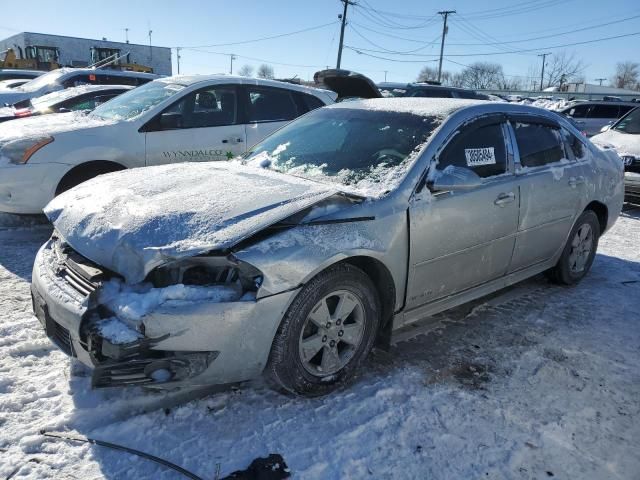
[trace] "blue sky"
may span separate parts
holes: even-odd
[[[28,13],[4,16],[0,21],[0,36],[6,37],[20,30],[123,41],[128,26],[130,42],[148,44],[147,32],[151,28],[153,45],[182,46],[181,73],[210,73],[229,72],[229,53],[237,54],[234,70],[246,63],[255,67],[263,63],[272,63],[277,77],[298,76],[308,80],[316,69],[335,66],[339,33],[338,15],[343,9],[339,0],[294,1],[286,0],[255,1],[251,0],[221,1],[187,0],[176,1],[128,0],[93,1],[63,0],[59,1],[29,0]],[[365,73],[377,81],[384,80],[385,74],[389,81],[413,81],[423,65],[435,65],[443,22],[436,11],[456,9],[458,13],[451,18],[445,53],[444,69],[455,71],[474,61],[501,62],[507,75],[532,75],[531,67],[540,64],[537,52],[559,52],[554,46],[640,32],[640,3],[636,0],[621,0],[611,3],[600,0],[525,0],[480,2],[469,0],[385,0],[357,0],[358,5],[350,8],[347,18],[350,22],[345,34],[345,45],[361,49],[361,54],[345,48],[342,67]],[[594,43],[565,47],[580,57],[587,66],[583,75],[590,82],[599,77],[611,77],[618,61],[628,60],[640,62],[640,35]],[[260,42],[237,45],[221,45],[305,29],[330,24],[303,33]],[[387,51],[413,53],[421,56],[392,54]],[[505,50],[527,50],[533,51],[504,54]],[[482,56],[446,56],[477,54],[490,53]],[[567,34],[562,33],[578,29],[584,30]]]

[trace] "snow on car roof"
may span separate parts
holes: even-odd
[[[401,97],[399,98],[379,98],[342,102],[331,106],[330,108],[354,108],[368,110],[408,113],[423,116],[429,116],[446,117],[455,111],[465,107],[476,105],[487,105],[489,102],[482,100],[454,99],[450,98],[432,98],[410,97]]]

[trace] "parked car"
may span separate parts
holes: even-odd
[[[26,78],[29,79],[33,79],[38,77],[46,73],[45,71],[36,70],[16,69],[0,69],[0,80],[18,79],[22,79]]]
[[[421,97],[444,98],[456,98],[486,100],[497,100],[485,94],[479,93],[473,90],[448,86],[436,85],[429,83],[413,83],[403,84],[386,82],[378,85],[383,97]]]
[[[560,113],[570,117],[579,125],[580,129],[586,132],[587,136],[591,136],[597,134],[605,125],[610,125],[638,105],[632,102],[588,101],[580,101],[562,109]]]
[[[10,107],[0,108],[0,122],[38,115],[76,111],[90,111],[99,105],[135,87],[125,85],[83,85],[50,93],[39,97],[21,101]]]
[[[28,78],[18,78],[14,79],[0,80],[0,91],[5,90],[9,90],[20,86],[23,85],[28,82],[32,80]]]
[[[635,203],[640,203],[640,108],[636,108],[629,112],[610,127],[605,126],[602,133],[591,138],[593,142],[606,148],[611,147],[616,150],[624,163],[625,175],[625,199],[630,202]]]
[[[21,101],[41,96],[56,91],[81,85],[128,85],[135,86],[142,85],[159,77],[159,75],[129,71],[121,71],[109,69],[81,68],[61,68],[46,73],[20,86],[8,91],[0,91],[0,104],[9,106]]]
[[[0,211],[15,213],[38,213],[56,195],[94,176],[127,168],[191,161],[227,160],[245,152],[247,148],[301,114],[334,101],[336,94],[332,92],[275,81],[218,75],[210,76],[184,76],[163,78],[134,89],[99,106],[89,114],[75,112],[21,119],[0,124]]]
[[[51,340],[68,354],[93,368],[93,387],[140,385],[161,388],[238,382],[265,374],[274,385],[300,395],[325,394],[351,378],[376,342],[384,346],[394,330],[545,271],[557,282],[577,284],[590,270],[601,235],[614,224],[623,204],[622,165],[615,152],[601,152],[559,115],[527,106],[452,99],[435,102],[429,99],[397,98],[341,102],[303,115],[256,145],[239,161],[150,167],[100,176],[59,196],[44,209],[56,230],[37,255],[31,279],[35,312]]]

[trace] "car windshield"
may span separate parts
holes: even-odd
[[[408,113],[361,109],[344,107],[318,109],[289,124],[258,144],[243,157],[247,164],[276,170],[282,172],[315,180],[334,182],[360,190],[364,195],[377,196],[395,188],[415,159],[419,150],[440,122],[434,117],[424,117]]]
[[[56,83],[59,78],[66,73],[64,70],[53,70],[34,79],[26,83],[21,86],[15,89],[27,92],[33,92],[39,90],[44,87],[48,85]]]
[[[617,123],[613,128],[614,130],[629,134],[640,134],[640,108],[636,108],[625,116],[617,122]]]
[[[130,120],[142,114],[169,97],[175,95],[186,87],[183,85],[168,83],[161,81],[153,81],[129,91],[106,102],[95,109],[90,115],[107,120]]]

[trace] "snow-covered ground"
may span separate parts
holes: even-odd
[[[167,408],[179,399],[137,390],[90,391],[88,378],[49,343],[31,312],[29,289],[30,268],[34,255],[51,231],[41,219],[0,216],[0,302],[0,478],[28,479],[181,479],[178,474],[128,454],[98,447],[43,438],[39,430],[64,431],[122,444],[168,459],[209,480],[247,466],[253,458],[280,452],[296,478],[459,479],[638,479],[640,466],[640,209],[629,209],[601,241],[600,252],[588,277],[576,288],[553,287],[542,278],[532,279],[496,296],[439,316],[433,327],[418,329],[423,334],[398,342],[390,353],[376,352],[353,386],[323,398],[309,400],[282,396],[258,382]]]

